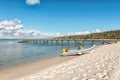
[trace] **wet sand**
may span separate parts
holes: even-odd
[[[0,80],[12,80],[16,78],[22,77],[28,75],[39,72],[40,71],[55,65],[57,65],[63,62],[65,62],[72,59],[78,57],[76,56],[71,56],[67,57],[55,56],[57,57],[52,57],[38,61],[33,62],[25,64],[18,65],[16,66],[3,69],[0,70]]]

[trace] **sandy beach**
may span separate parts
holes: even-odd
[[[98,47],[87,54],[80,56],[76,58],[60,64],[53,66],[50,67],[42,71],[29,75],[19,78],[13,79],[16,80],[120,80],[120,74],[119,76],[120,72],[120,42],[119,42],[116,44],[103,45]]]
[[[49,59],[42,62],[45,62],[42,65],[43,67],[38,66],[36,65],[41,65],[41,64],[37,63],[37,62],[33,64],[27,64],[27,66],[17,67],[17,69],[12,69],[5,72],[4,70],[3,73],[0,73],[0,80],[11,80],[9,79],[18,80],[120,80],[120,46],[120,42],[119,42],[115,44],[111,44],[99,46],[93,50],[86,54],[82,55],[81,55],[77,57],[74,56],[74,58],[70,56],[66,57],[61,57],[61,60],[59,57],[60,63],[58,63],[58,61],[49,61]],[[52,60],[58,60],[58,58],[54,59]],[[50,63],[51,64],[45,65],[45,64]],[[46,68],[42,68],[44,67],[44,65],[46,66]],[[17,74],[19,75],[14,75]],[[21,74],[21,78],[20,76]],[[12,79],[11,77],[12,75]],[[5,78],[6,77],[8,78]]]
[[[72,56],[66,57],[54,56],[56,57],[52,57],[40,60],[41,61],[36,61],[29,63],[25,64],[21,64],[16,66],[3,69],[0,69],[0,80],[12,80],[16,78],[23,77],[23,76],[33,74],[45,69],[51,66],[57,65],[63,62],[65,62],[72,59],[78,57],[76,56]]]

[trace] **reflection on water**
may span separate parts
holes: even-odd
[[[77,49],[80,44],[80,42],[76,42],[76,44],[73,43],[75,42],[69,42],[69,44],[65,43],[67,42],[62,42],[65,44],[53,44],[55,43],[51,44],[52,43],[44,45],[42,44],[27,44],[17,43],[18,40],[0,40],[0,68],[4,67],[9,66],[17,65],[18,64],[27,62],[36,60],[52,56],[55,56],[60,55],[62,48],[67,47],[65,48],[72,49]],[[87,42],[83,45],[85,49],[86,48],[91,46],[93,45],[87,44],[90,42],[85,41]],[[100,43],[101,42],[97,41],[93,43],[99,45]]]

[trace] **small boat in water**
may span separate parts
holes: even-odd
[[[10,43],[16,43],[14,42],[7,42]]]
[[[94,49],[96,46],[97,45],[92,45],[94,46],[84,49],[83,50],[81,46],[80,45],[80,50],[68,50],[65,48],[63,48],[63,53],[62,51],[61,56],[74,55],[79,55],[87,52]]]

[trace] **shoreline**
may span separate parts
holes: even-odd
[[[60,63],[65,62],[72,59],[76,58],[78,56],[68,56],[64,57],[58,56],[52,56],[54,57],[50,57],[43,59],[42,59],[35,61],[24,64],[22,64],[14,66],[8,68],[0,69],[0,80],[12,80],[16,78],[23,77],[21,76],[29,75],[35,73],[39,71],[41,71],[55,65],[62,64]]]
[[[57,64],[59,65],[52,66],[42,71],[38,71],[33,74],[28,75],[20,78],[16,78],[13,80],[119,80],[120,78],[119,73],[120,75],[120,42],[117,43],[105,45],[100,46],[89,52],[88,54],[82,55],[71,60],[69,60],[63,63]]]

